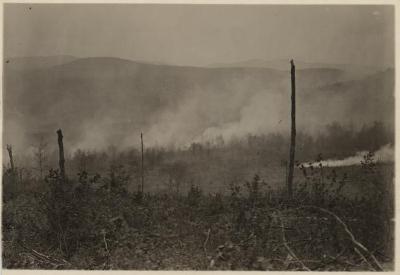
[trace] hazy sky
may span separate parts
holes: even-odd
[[[242,5],[238,6],[226,5],[132,5],[37,4],[32,5],[20,4],[5,4],[5,16],[4,41],[5,57],[28,56],[71,55],[79,57],[98,56],[111,56],[136,60],[185,65],[206,65],[215,63],[240,61],[250,59],[262,59],[269,60],[292,58],[310,62],[347,63],[369,65],[394,66],[394,8],[390,6],[300,6]]]

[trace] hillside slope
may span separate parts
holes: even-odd
[[[54,134],[54,130],[60,127],[64,129],[71,147],[97,148],[113,144],[128,146],[136,143],[139,131],[145,131],[149,145],[187,144],[194,140],[203,140],[218,135],[228,138],[253,133],[262,133],[287,129],[290,85],[288,71],[256,67],[209,68],[170,66],[141,63],[115,58],[84,58],[76,59],[71,57],[44,61],[33,58],[12,60],[4,64],[4,95],[5,141],[19,144],[23,147],[32,143],[33,136]],[[334,67],[301,69],[298,65],[297,72],[299,127],[314,131],[321,125],[334,121],[345,123],[354,122],[361,124],[376,120],[392,123],[394,114],[393,102],[394,74],[393,70],[365,74],[359,73],[364,77],[348,80],[355,73]]]

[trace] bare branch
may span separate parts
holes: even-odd
[[[299,209],[303,208],[304,209],[313,209],[318,210],[331,216],[342,226],[344,230],[350,238],[351,242],[352,242],[356,249],[358,249],[362,251],[371,259],[372,263],[366,259],[373,268],[374,270],[379,271],[383,271],[383,268],[379,262],[373,254],[363,245],[358,241],[357,241],[352,233],[349,229],[347,225],[334,213],[326,209],[320,207],[314,206],[302,206],[297,209]]]
[[[285,231],[285,227],[282,219],[280,213],[278,218],[279,218],[281,226],[282,238],[283,243],[285,247],[288,251],[289,253],[297,262],[301,264],[301,265],[304,270],[311,271],[297,256],[292,249],[291,249],[286,240]]]
[[[206,257],[208,256],[207,254],[207,250],[206,246],[208,242],[210,236],[211,228],[209,228],[207,232],[207,236],[205,241],[203,245],[203,249]]]

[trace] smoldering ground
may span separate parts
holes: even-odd
[[[92,269],[299,270],[393,270],[394,164],[394,6],[235,5],[59,4],[5,4],[4,39],[3,143],[8,144],[9,157],[3,151],[3,208],[2,221],[3,265],[9,269]],[[296,113],[297,135],[290,138],[291,94],[296,71]],[[316,167],[287,165],[290,151],[290,164],[310,162]],[[293,59],[297,69],[289,72],[289,59]]]

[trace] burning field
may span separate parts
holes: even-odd
[[[394,5],[364,5],[184,4],[131,4],[125,3],[55,4],[7,3],[3,5],[4,17],[2,160],[2,266],[7,269],[98,270],[211,270],[308,271],[394,271],[394,212],[395,120]]]

